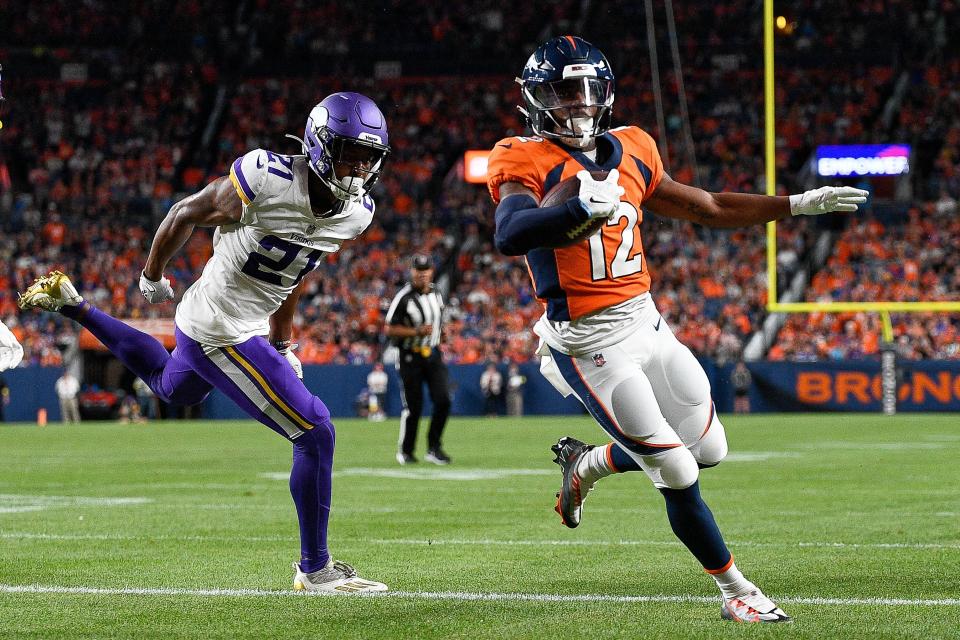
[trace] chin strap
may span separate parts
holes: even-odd
[[[320,174],[309,160],[309,152],[306,144],[304,140],[292,134],[285,134],[285,137],[298,141],[301,145],[302,150],[307,157],[308,165],[313,172],[330,191],[337,200],[348,202],[359,202],[367,191],[361,187],[357,194],[352,194],[341,186]],[[333,171],[331,166],[331,172]]]

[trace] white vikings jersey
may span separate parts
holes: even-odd
[[[307,274],[315,269],[325,254],[338,251],[344,241],[358,237],[371,222],[374,212],[373,199],[365,195],[360,201],[347,203],[339,213],[326,218],[317,218],[311,210],[308,193],[308,167],[304,156],[286,156],[258,148],[237,159],[231,167],[230,178],[243,204],[242,221],[217,228],[213,239],[214,254],[207,263],[200,278],[185,293],[176,311],[176,325],[187,335],[201,344],[216,346],[235,345],[255,336],[269,334],[269,318]]]

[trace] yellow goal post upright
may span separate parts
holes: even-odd
[[[805,313],[816,312],[833,313],[856,312],[872,312],[881,314],[884,343],[891,344],[894,337],[889,313],[893,312],[910,313],[935,311],[948,312],[960,312],[960,301],[901,302],[889,301],[861,302],[782,302],[778,301],[777,278],[777,223],[773,221],[767,224],[767,275],[768,297],[767,310],[772,313]],[[764,28],[764,45],[765,167],[766,195],[776,195],[774,40],[774,0],[764,0],[763,14]],[[884,414],[893,415],[896,410],[896,372],[895,355],[892,350],[885,350],[881,359],[882,406]]]

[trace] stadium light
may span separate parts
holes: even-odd
[[[469,183],[486,183],[487,177],[487,170],[489,150],[469,150],[464,153],[463,165],[464,167],[464,180]]]

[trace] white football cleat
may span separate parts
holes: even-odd
[[[292,564],[296,572],[293,585],[295,591],[350,595],[355,594],[379,592],[384,592],[389,589],[385,584],[360,578],[352,566],[339,561],[335,561],[331,558],[323,569],[309,573],[304,573],[297,562]]]
[[[755,588],[748,593],[724,599],[720,614],[723,619],[751,623],[767,623],[792,622],[792,618],[787,615],[778,605],[768,598],[758,589]]]
[[[75,306],[82,303],[83,299],[78,293],[67,275],[59,271],[52,271],[51,273],[36,280],[23,294],[19,295],[17,303],[20,309],[39,308],[53,312],[59,311],[65,305]]]

